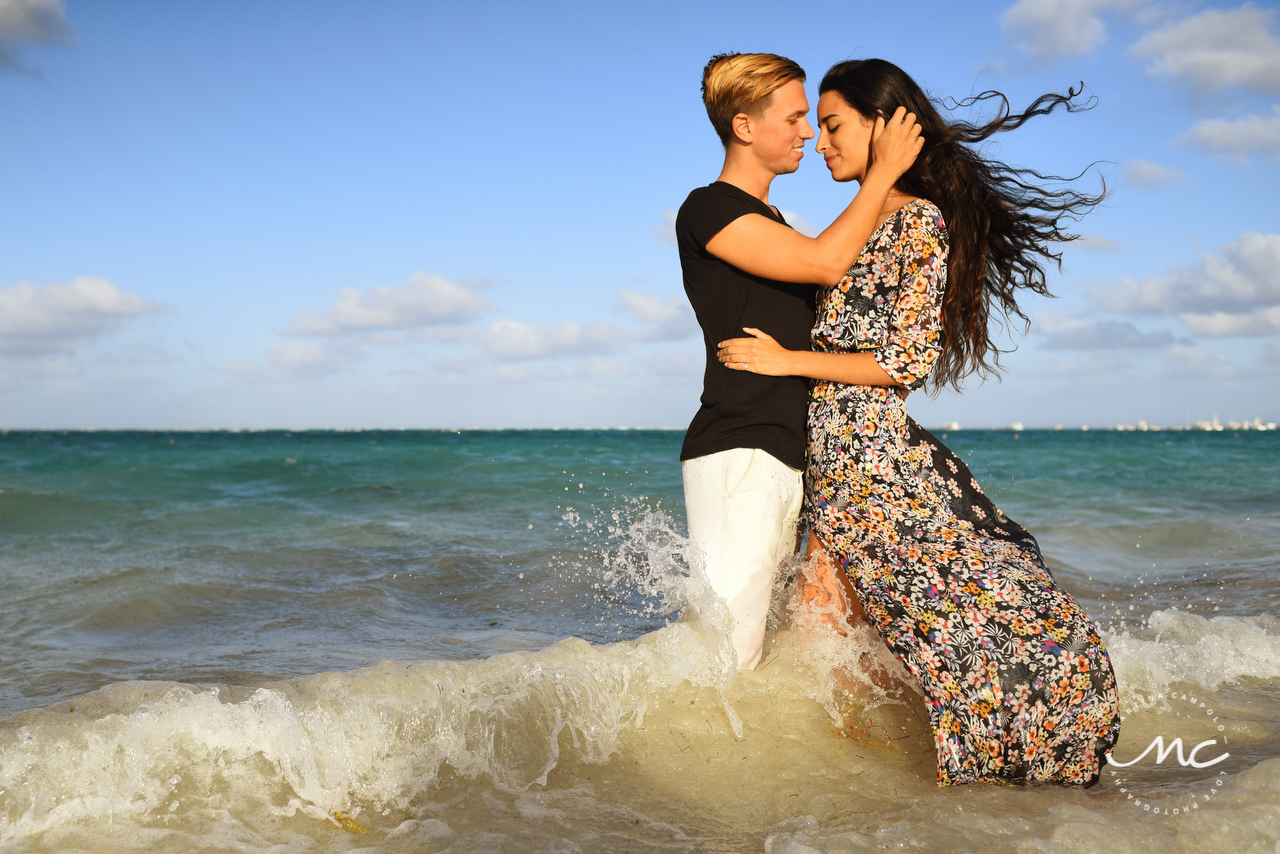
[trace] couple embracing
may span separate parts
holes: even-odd
[[[987,125],[948,123],[910,77],[886,60],[848,61],[833,66],[820,83],[816,134],[810,124],[804,72],[795,62],[769,53],[714,56],[703,72],[703,100],[726,154],[718,181],[693,191],[678,212],[676,228],[685,288],[704,334],[707,362],[700,408],[689,426],[681,453],[689,531],[713,588],[728,602],[739,669],[758,666],[774,577],[807,528],[809,563],[841,590],[849,622],[868,621],[917,682],[927,704],[937,752],[939,784],[1048,782],[1092,786],[1120,728],[1115,675],[1095,624],[1049,574],[1035,538],[989,501],[963,462],[906,414],[906,395],[930,383],[937,389],[999,366],[988,328],[992,313],[1019,316],[1016,289],[1047,293],[1044,264],[1060,260],[1051,243],[1072,239],[1059,226],[1097,204],[1099,197],[1039,187],[1037,174],[984,158],[970,146],[1057,108],[1074,109],[1076,92],[1042,97],[1021,115],[1004,109]],[[840,216],[815,239],[794,232],[768,198],[772,179],[798,169],[805,143],[813,137],[835,181],[860,183],[860,191]]]

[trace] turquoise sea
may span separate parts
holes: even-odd
[[[786,577],[779,582],[764,666],[733,677],[722,604],[709,592],[684,537],[678,431],[0,432],[0,809],[0,848],[6,852],[243,851],[302,852],[605,852],[1102,851],[1273,852],[1280,846],[1280,432],[956,431],[946,436],[1004,511],[1036,534],[1058,579],[1102,626],[1119,678],[1125,717],[1115,765],[1093,789],[935,787],[932,744],[918,695],[876,688],[867,671],[893,663],[873,636],[837,637],[791,599]]]

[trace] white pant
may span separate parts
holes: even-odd
[[[712,588],[726,600],[735,622],[732,637],[739,669],[754,669],[760,661],[771,593],[777,568],[795,550],[797,524],[802,505],[803,489],[801,474],[762,450],[745,448],[729,450],[685,461],[682,467],[689,535],[705,556],[705,570]]]

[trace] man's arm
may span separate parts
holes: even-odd
[[[707,252],[749,274],[777,281],[808,283],[829,286],[836,284],[853,264],[878,226],[889,193],[898,179],[911,165],[924,145],[915,116],[900,107],[888,122],[877,117],[873,139],[874,159],[857,195],[841,215],[816,238],[809,238],[762,215],[748,214],[730,223],[706,244]]]

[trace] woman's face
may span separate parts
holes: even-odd
[[[823,155],[834,180],[841,182],[856,180],[860,182],[865,178],[870,162],[872,132],[874,128],[874,121],[865,117],[849,105],[842,95],[833,90],[821,95],[818,104],[819,134],[816,151]]]

